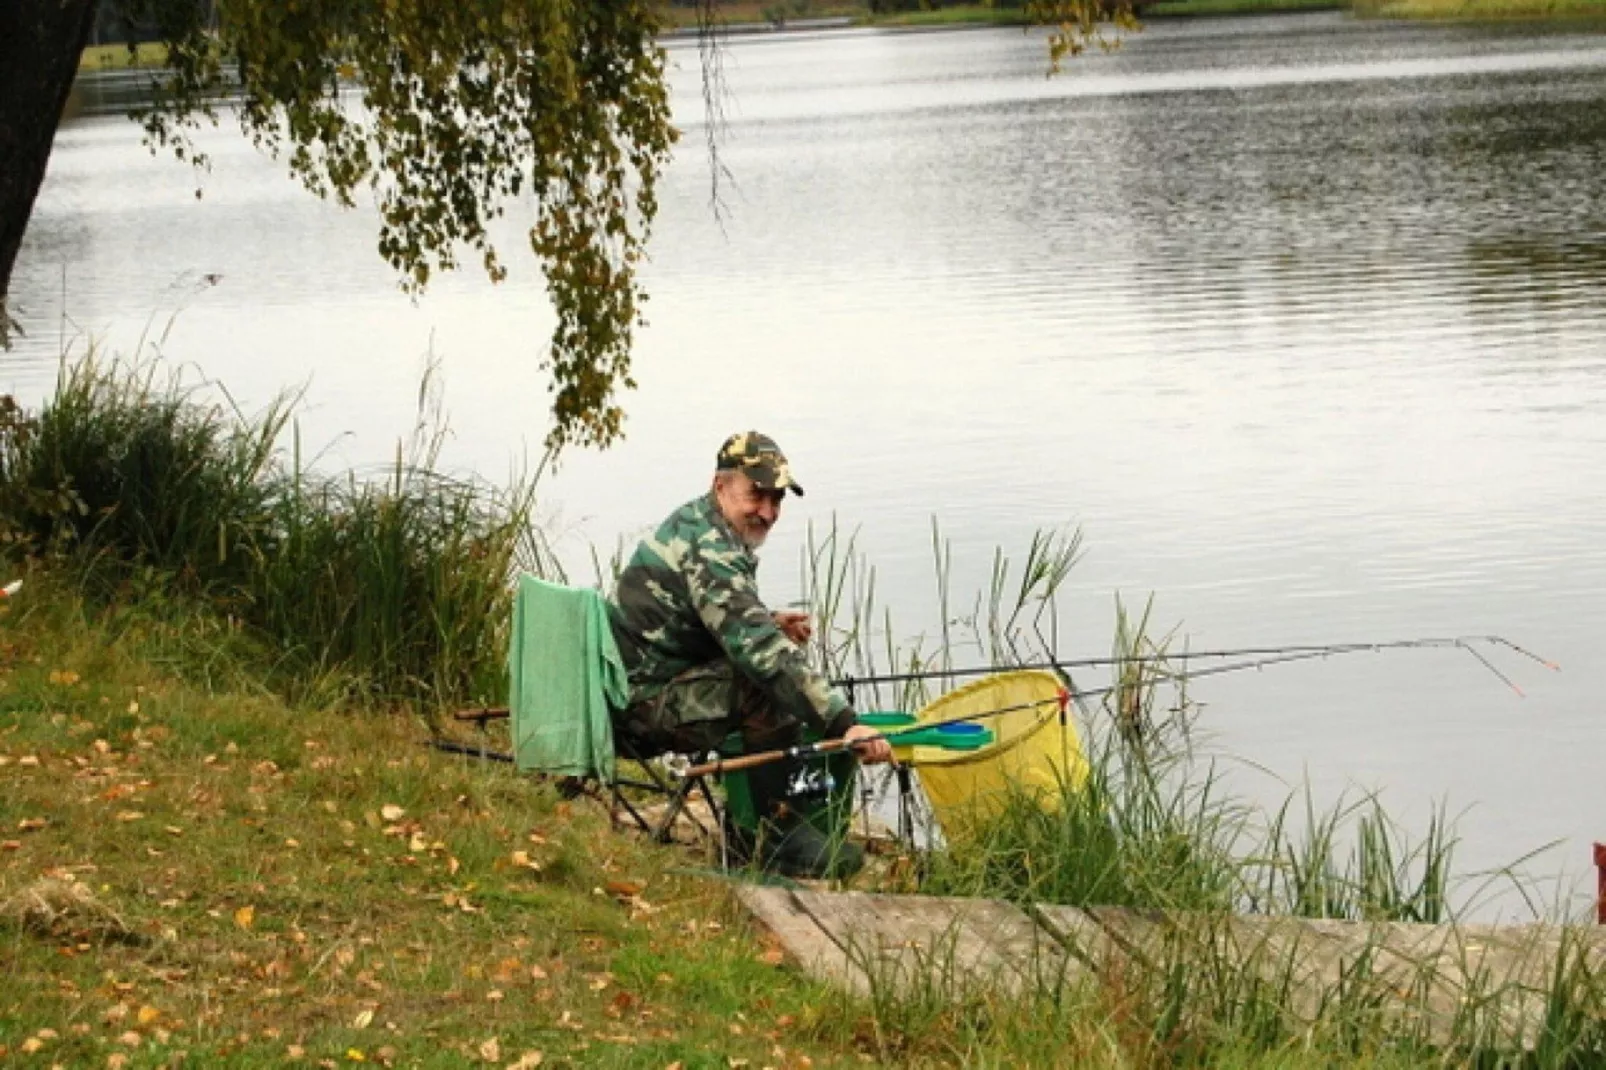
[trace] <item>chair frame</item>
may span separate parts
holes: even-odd
[[[610,821],[620,822],[618,811],[622,809],[637,828],[658,843],[670,842],[675,821],[684,813],[704,837],[714,835],[686,808],[694,793],[702,795],[717,823],[722,818],[722,805],[704,777],[670,778],[653,764],[653,759],[665,756],[668,752],[649,753],[626,735],[614,734],[614,749],[617,758],[635,763],[649,779],[641,780],[620,776],[618,770],[608,783]],[[488,760],[514,763],[515,755],[487,748],[488,726],[491,721],[508,719],[511,713],[507,707],[486,707],[455,711],[452,718],[460,723],[474,723],[482,735],[479,747],[443,740],[432,741],[435,748]],[[666,800],[665,812],[655,825],[625,794],[625,789],[636,789],[662,795]],[[566,785],[560,789],[571,795],[585,793],[583,788]],[[587,778],[561,778],[569,782],[580,782]]]

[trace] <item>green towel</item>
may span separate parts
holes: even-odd
[[[615,765],[609,705],[622,709],[628,701],[627,674],[614,642],[604,600],[596,590],[559,586],[522,574],[515,600],[509,661],[511,674],[510,705],[514,746],[518,768],[558,775],[593,776],[611,782]]]

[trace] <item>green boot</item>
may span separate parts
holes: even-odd
[[[823,795],[827,791],[809,783],[811,775],[822,770],[806,770],[797,762],[782,761],[748,770],[748,783],[759,825],[756,845],[750,833],[733,837],[733,851],[745,861],[757,861],[764,870],[799,879],[845,879],[862,869],[865,858],[862,848],[845,840],[836,840],[817,829],[800,807],[812,795]]]

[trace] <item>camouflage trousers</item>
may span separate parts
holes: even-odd
[[[721,661],[695,667],[674,677],[658,695],[637,703],[615,715],[616,728],[637,745],[650,751],[701,754],[718,749],[730,734],[739,731],[746,753],[791,745],[801,740],[801,725],[794,719],[777,711],[762,690],[729,662]]]

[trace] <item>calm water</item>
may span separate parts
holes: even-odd
[[[1234,774],[1266,800],[1306,778],[1321,797],[1371,788],[1414,824],[1436,799],[1462,811],[1463,866],[1488,867],[1560,840],[1532,869],[1584,873],[1591,838],[1606,838],[1606,492],[1606,36],[1573,32],[1367,25],[1325,15],[1156,25],[1114,55],[1088,57],[1046,80],[1043,42],[1012,31],[925,34],[841,33],[734,41],[726,161],[736,176],[722,227],[710,214],[694,51],[677,51],[682,156],[668,178],[650,273],[652,324],[640,339],[627,443],[602,455],[573,455],[549,485],[549,521],[577,570],[703,487],[714,449],[729,430],[758,425],[782,441],[810,495],[791,505],[769,552],[771,600],[795,598],[800,532],[835,515],[858,531],[901,632],[929,629],[936,615],[929,547],[933,514],[954,545],[956,592],[977,590],[996,544],[1018,555],[1036,527],[1081,523],[1088,551],[1065,601],[1072,655],[1106,651],[1115,596],[1155,607],[1196,648],[1499,632],[1562,662],[1563,674],[1500,658],[1529,694],[1521,700],[1464,654],[1374,654],[1199,683],[1213,747],[1270,771]],[[143,334],[255,405],[286,385],[308,384],[302,434],[337,465],[381,462],[408,428],[426,352],[439,356],[457,429],[448,460],[497,480],[540,447],[547,403],[535,362],[550,319],[529,266],[500,288],[463,274],[411,306],[374,253],[374,216],[322,206],[228,133],[207,137],[216,165],[198,202],[192,173],[143,151],[131,124],[90,117],[64,127],[14,284],[34,335],[0,366],[0,386],[38,399],[51,385],[62,340],[93,333],[130,352]]]

